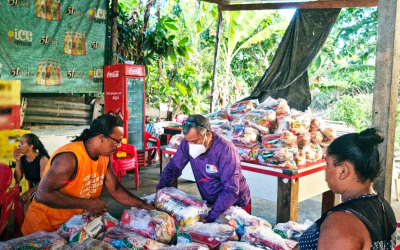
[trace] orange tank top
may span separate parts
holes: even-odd
[[[109,157],[105,156],[100,156],[97,161],[93,160],[90,158],[82,141],[70,143],[60,148],[53,154],[44,170],[43,177],[47,173],[51,166],[51,163],[53,159],[57,154],[67,152],[73,152],[77,159],[77,171],[76,175],[72,181],[59,190],[65,194],[73,197],[84,198],[96,198],[100,196],[109,161]],[[59,226],[65,222],[73,216],[82,212],[82,209],[54,209],[33,200],[26,214],[22,229],[23,234],[26,235],[39,231],[49,231],[49,232],[57,230]]]

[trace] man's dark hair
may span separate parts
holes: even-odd
[[[184,135],[188,134],[191,128],[195,128],[198,134],[204,135],[207,131],[211,131],[210,123],[208,119],[202,115],[196,114],[197,115],[192,115],[187,118],[183,123],[183,127],[182,125]],[[204,127],[197,125],[191,126],[184,122],[191,122],[203,125]]]
[[[102,134],[109,137],[115,127],[123,127],[123,122],[117,117],[113,115],[109,114],[104,114],[95,119],[90,126],[90,129],[85,129],[80,136],[73,140],[73,142],[78,141],[84,141],[91,138],[96,136]]]

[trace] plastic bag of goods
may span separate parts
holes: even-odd
[[[155,206],[159,209],[168,213],[174,218],[178,221],[180,226],[186,226],[198,221],[207,216],[208,212],[208,208],[205,201],[199,200],[187,194],[182,191],[172,187],[166,187],[157,191],[157,200],[155,200]]]
[[[227,108],[223,108],[225,109],[222,109],[216,112],[216,114],[215,118],[218,119],[229,119],[229,114],[230,116],[229,109]]]
[[[263,227],[258,227],[253,226],[249,227],[246,227],[245,232],[240,241],[244,241],[254,246],[266,249],[271,248],[275,250],[290,250],[294,248],[297,244],[297,242],[293,240],[288,239],[284,239],[279,235],[275,233],[271,229]]]
[[[120,226],[146,237],[163,243],[167,243],[172,240],[176,232],[174,219],[165,212],[159,211],[147,210],[134,207],[128,210],[124,210],[120,222]]]
[[[242,161],[257,161],[257,155],[258,151],[260,148],[260,143],[258,142],[257,142],[248,145],[239,143],[234,143],[236,148],[237,149],[239,154]]]
[[[219,250],[257,250],[262,249],[264,248],[260,248],[253,246],[246,242],[233,241],[229,241],[221,244]]]
[[[166,245],[133,232],[119,226],[115,226],[108,230],[102,239],[105,242],[110,244],[117,249],[121,249],[124,250],[142,248],[145,250],[151,250],[160,248],[166,246]]]
[[[229,225],[214,223],[205,223],[198,222],[186,227],[179,228],[178,237],[178,242],[194,242],[207,245],[211,249],[218,249],[219,245],[224,242],[232,240],[232,241],[239,240],[239,238],[235,231],[235,229]]]
[[[311,132],[312,131],[319,131],[324,125],[323,126],[323,122],[322,118],[316,117],[312,117],[311,119],[309,131]]]
[[[301,133],[297,134],[297,145],[299,149],[305,148],[311,144],[311,141],[310,132],[303,132],[305,133]]]
[[[307,219],[303,224],[300,224],[296,222],[290,221],[289,221],[285,223],[279,223],[274,226],[273,231],[280,236],[285,239],[291,239],[297,241],[298,241],[305,230],[313,224],[313,222]]]
[[[273,131],[273,129],[270,129],[266,127],[264,127],[260,125],[258,125],[252,122],[246,121],[244,122],[246,122],[246,126],[251,127],[249,128],[253,128],[257,130],[258,130],[258,131],[261,136],[270,134],[270,130]]]
[[[216,119],[220,118],[217,116],[217,112],[213,112],[215,113],[211,113],[204,115],[208,120],[209,118],[209,121],[211,121],[215,119]]]
[[[250,145],[256,142],[259,132],[257,129],[249,127],[244,127],[240,128],[235,127],[232,135],[232,139],[230,139],[234,142]],[[235,129],[237,128],[238,130]]]
[[[228,140],[232,140],[231,139],[233,132],[233,127],[231,125],[227,124],[223,124],[219,126],[215,132],[217,134],[223,137]]]
[[[313,144],[318,144],[319,146],[322,142],[323,140],[323,134],[322,136],[321,132],[317,131],[310,131],[310,139]]]
[[[230,125],[234,126],[232,127],[239,126],[243,126],[243,114],[242,116],[231,120]]]
[[[335,130],[332,128],[324,128],[320,130],[320,131],[323,136],[323,143],[328,143],[330,144],[337,137],[336,130]]]
[[[208,246],[204,244],[196,243],[178,243],[177,245],[164,247],[163,248],[159,248],[159,250],[209,250]]]
[[[245,117],[246,113],[235,113],[237,114],[233,114],[229,115],[229,121],[232,123],[236,123],[242,121],[243,121],[243,120]]]
[[[217,218],[215,222],[217,223],[224,224],[228,224],[234,228],[235,228],[236,231],[241,237],[244,233],[244,228],[248,226],[258,226],[263,227],[272,228],[271,224],[267,221],[263,219],[249,214],[243,209],[239,207],[235,206],[232,206]]]
[[[230,106],[229,109],[231,115],[236,114],[244,114],[246,113],[253,108],[254,108],[254,105],[252,101],[251,100],[247,100],[242,102],[236,103]]]
[[[156,193],[152,193],[154,194],[146,195],[140,198],[143,200],[148,204],[154,205],[154,201],[156,196]]]
[[[67,244],[67,240],[62,237],[55,232],[38,231],[32,234],[18,238],[3,242],[0,242],[0,250],[19,249],[60,249]]]
[[[265,148],[282,148],[286,147],[290,148],[297,149],[297,136],[296,136],[292,133],[289,131],[285,130],[280,133],[278,133],[267,135],[262,136],[262,142]]]
[[[175,134],[177,135],[173,135],[170,139],[168,146],[170,148],[177,149],[184,138],[184,135],[182,134]]]
[[[289,113],[290,111],[290,109],[288,105],[286,100],[280,98],[276,100],[276,99],[269,97],[256,108],[258,109],[272,109],[276,111],[276,116],[281,116]]]
[[[212,120],[210,121],[210,125],[212,132],[216,132],[220,125],[228,125],[230,124],[229,120],[225,119],[221,120]]]
[[[95,250],[99,249],[106,250],[117,250],[110,244],[99,240],[93,239],[87,239],[81,243],[77,242],[66,245],[61,249],[64,250]]]
[[[81,228],[73,232],[69,240],[70,243],[77,242],[82,242],[87,239],[94,238],[96,238],[101,232],[105,231],[105,228],[101,220],[101,217],[97,217],[97,218],[91,221]]]
[[[61,236],[66,239],[69,240],[72,234],[76,231],[81,229],[89,222],[94,218],[90,218],[90,214],[88,213],[82,213],[84,214],[75,215],[72,217],[67,221],[60,226],[56,232]]]
[[[261,126],[266,127],[271,129],[274,128],[275,124],[276,116],[276,112],[273,110],[264,110],[256,109],[258,110],[253,110],[248,112],[245,116],[245,120],[247,120]]]
[[[258,160],[260,164],[272,167],[277,167],[294,169],[296,168],[296,164],[294,161],[294,155],[292,151],[290,149],[286,148],[263,148],[258,151]]]
[[[314,147],[315,153],[315,159],[318,160],[323,159],[323,151],[320,145],[314,144],[312,144],[311,147]]]

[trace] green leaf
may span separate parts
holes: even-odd
[[[177,31],[178,29],[176,26],[170,23],[164,23],[165,26],[173,30]]]
[[[169,56],[174,53],[174,47],[171,45],[169,45],[167,49],[167,55]]]
[[[146,65],[151,65],[151,61],[146,57],[144,56],[142,57],[144,62],[145,62]]]
[[[176,63],[175,62],[177,58],[175,53],[174,52],[168,56],[170,57],[172,63]]]
[[[152,44],[149,40],[147,40],[144,42],[143,49],[145,51],[146,51],[150,49]]]
[[[172,35],[168,37],[168,42],[172,42],[175,38],[175,35]]]
[[[187,37],[185,37],[181,39],[178,43],[179,46],[181,46],[188,42],[189,40],[189,38]]]
[[[177,83],[176,84],[175,86],[177,87],[177,88],[181,96],[185,96],[187,95],[187,91],[181,84]]]

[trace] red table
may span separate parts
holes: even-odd
[[[276,223],[291,221],[297,221],[298,213],[298,203],[319,194],[323,194],[322,203],[322,214],[335,205],[335,195],[328,187],[325,181],[325,172],[326,164],[324,160],[320,160],[314,163],[299,167],[301,169],[287,169],[271,167],[253,163],[245,162],[241,163],[243,174],[246,178],[250,188],[251,196],[257,197],[262,199],[277,202],[277,210]],[[160,165],[160,174],[176,151],[166,146],[161,146],[162,155]],[[190,163],[185,168],[180,178],[193,180]]]

